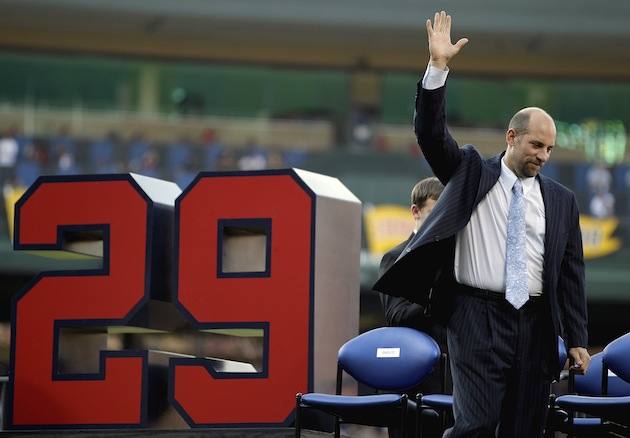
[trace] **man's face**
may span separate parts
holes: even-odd
[[[506,161],[509,168],[519,177],[533,177],[537,175],[548,160],[555,143],[556,133],[555,125],[552,119],[541,113],[533,113],[530,119],[528,131],[522,134],[518,134],[511,129],[509,129],[506,135],[508,146],[506,153]]]
[[[411,206],[412,213],[415,223],[415,229],[418,230],[433,209],[437,201],[431,198],[427,198],[422,207],[423,208],[419,208],[415,205]]]

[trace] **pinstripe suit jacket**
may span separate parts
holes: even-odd
[[[453,263],[456,233],[468,223],[474,209],[499,179],[501,154],[484,160],[471,144],[460,148],[449,133],[446,124],[445,98],[446,86],[433,90],[424,90],[419,83],[416,98],[416,111],[414,117],[415,132],[425,157],[436,175],[446,187],[432,212],[394,264],[378,280],[373,289],[395,296],[400,296],[424,305],[429,301],[439,303],[443,314],[448,317],[448,295],[453,289]],[[545,248],[543,272],[543,293],[552,333],[545,343],[556,354],[555,341],[558,334],[562,334],[568,347],[587,346],[587,321],[584,285],[584,266],[578,208],[574,194],[562,185],[547,177],[538,175],[545,208]]]

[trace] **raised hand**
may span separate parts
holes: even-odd
[[[452,44],[450,35],[451,27],[451,16],[447,15],[445,11],[435,13],[434,21],[432,25],[430,18],[426,21],[426,25],[429,45],[430,58],[430,62],[434,67],[445,70],[451,58],[457,54],[461,49],[468,42],[468,38],[463,38]]]

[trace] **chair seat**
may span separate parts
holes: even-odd
[[[360,408],[368,406],[391,406],[401,404],[402,395],[398,394],[381,394],[362,396],[355,396],[335,395],[319,393],[309,393],[303,395],[301,400],[304,405],[315,407],[316,406],[320,407],[331,406],[355,407]]]
[[[435,408],[442,409],[451,409],[453,404],[453,399],[452,395],[440,394],[431,394],[422,397],[422,404]]]
[[[564,409],[583,412],[599,416],[608,417],[616,417],[625,412],[630,408],[630,396],[618,397],[601,397],[572,395],[564,395],[559,397],[555,400],[556,405]]]
[[[301,402],[302,406],[316,408],[338,417],[343,421],[347,423],[355,423],[376,426],[382,426],[394,423],[400,418],[400,413],[396,413],[390,409],[382,409],[402,406],[403,395],[397,394],[383,394],[363,396],[345,396],[316,393],[309,393],[302,396]],[[415,412],[415,403],[408,401],[408,409]]]

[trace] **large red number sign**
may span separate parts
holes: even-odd
[[[142,386],[145,379],[146,360],[141,353],[101,352],[101,368],[99,374],[83,375],[67,375],[58,372],[56,361],[59,331],[62,326],[98,325],[122,325],[148,297],[148,290],[145,286],[145,275],[151,248],[147,245],[151,224],[148,219],[149,202],[127,176],[102,181],[86,178],[40,178],[18,202],[16,212],[15,249],[61,249],[65,231],[100,230],[104,234],[103,268],[95,271],[61,272],[42,273],[15,299],[13,311],[12,368],[9,421],[12,428],[50,427],[74,425],[95,425],[104,426],[143,425],[145,414]]]
[[[264,330],[265,344],[263,371],[258,374],[217,374],[201,360],[173,360],[172,400],[189,423],[196,426],[221,424],[264,423],[286,424],[294,404],[293,395],[298,387],[306,391],[309,387],[309,367],[311,315],[313,201],[307,190],[290,175],[285,172],[276,175],[254,176],[203,175],[177,200],[178,254],[178,276],[177,301],[183,312],[199,329],[256,327]],[[219,226],[223,223],[258,225],[267,229],[267,244],[270,248],[263,272],[221,273],[220,253],[222,234]],[[250,400],[260,400],[255,409],[243,409],[244,396]]]
[[[101,270],[41,273],[13,302],[12,376],[9,389],[8,427],[15,429],[93,427],[142,427],[147,425],[147,352],[101,352],[100,371],[94,374],[65,374],[56,369],[60,329],[67,327],[125,325],[157,294],[155,289],[169,281],[151,281],[165,260],[175,260],[176,290],[172,292],[172,303],[200,330],[216,328],[257,328],[264,332],[263,368],[259,372],[231,373],[216,372],[205,359],[170,359],[169,400],[190,426],[288,425],[292,420],[295,393],[313,390],[313,319],[314,195],[290,170],[245,174],[201,174],[167,212],[176,235],[170,244],[155,243],[171,234],[155,229],[157,204],[129,174],[97,177],[41,177],[16,205],[15,250],[61,250],[66,232],[98,229],[104,236],[103,266]],[[225,227],[252,227],[265,231],[267,249],[264,269],[253,272],[223,271],[221,251]],[[259,400],[254,409],[242,409],[243,403]],[[170,252],[173,246],[176,254],[162,254],[156,251]]]

